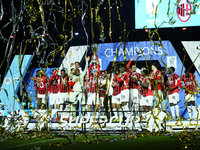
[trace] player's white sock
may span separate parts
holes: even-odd
[[[193,119],[196,118],[197,118],[196,107],[194,106],[192,106],[193,115]]]
[[[139,116],[139,104],[135,104],[134,108],[136,116]]]
[[[187,110],[189,115],[189,118],[191,118],[191,110],[190,106],[187,106]]]
[[[129,112],[128,104],[126,104],[126,105],[122,107],[125,115],[125,117],[127,117]]]
[[[176,112],[176,116],[179,117],[179,107],[177,103],[175,106]]]
[[[139,104],[135,104],[135,111],[139,111]]]
[[[67,111],[69,110],[69,105],[66,105],[64,110]]]
[[[70,107],[70,105],[66,105],[64,110],[67,111],[69,111]]]
[[[87,112],[87,116],[91,116],[91,112]],[[89,111],[89,110],[88,109],[88,111]]]
[[[60,107],[60,111],[63,111],[63,104],[61,104]]]
[[[113,112],[115,117],[117,118],[118,117],[117,114],[117,109],[115,108],[114,107]]]
[[[172,115],[173,119],[175,117],[174,106],[170,106],[170,108]]]

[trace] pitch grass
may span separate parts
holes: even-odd
[[[111,142],[110,140],[106,141],[94,142],[95,140],[96,139],[91,136],[87,138],[91,141],[93,141],[91,145],[86,142],[81,144],[81,141],[85,141],[87,139],[84,137],[76,137],[75,140],[70,143],[68,139],[62,138],[48,139],[42,138],[38,138],[30,140],[21,140],[11,139],[6,141],[0,142],[0,150],[5,149],[12,150],[16,149],[21,150],[29,150],[40,147],[41,149],[42,150],[69,150],[67,149],[74,150],[126,150],[134,150],[132,149],[139,150],[152,150],[150,149],[157,150],[178,150],[182,149],[183,145],[186,144],[200,144],[200,138],[195,140],[190,141],[187,143],[180,142],[178,138],[172,138],[169,136],[159,136],[155,135],[157,136],[142,137],[138,137],[134,139],[130,140],[121,140],[123,136],[108,136],[108,139],[118,139],[117,141],[113,141]],[[200,146],[191,146],[191,145],[187,147],[187,150],[199,150]],[[60,147],[56,147],[50,146],[54,143],[62,143],[64,144]],[[105,139],[107,137],[103,136],[99,136],[99,138]]]

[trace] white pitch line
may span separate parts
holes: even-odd
[[[13,146],[3,147],[5,148],[0,148],[0,150],[4,149],[13,148],[24,146],[34,144],[46,142],[51,141],[62,139],[64,138],[58,138],[56,139],[52,139],[41,141],[30,143],[22,144]]]

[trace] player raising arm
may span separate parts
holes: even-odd
[[[170,67],[169,71],[170,75],[169,74],[167,83],[168,87],[168,97],[170,105],[170,109],[172,114],[172,118],[173,116],[172,120],[178,120],[179,118],[179,108],[178,104],[179,100],[179,93],[178,86],[181,85],[180,79],[178,75],[174,73],[175,69],[174,67]],[[175,118],[174,107],[175,106],[176,112],[176,116]]]
[[[189,72],[189,70],[185,70],[185,74],[181,76],[181,80],[183,84],[184,82],[184,86],[180,85],[181,88],[185,90],[185,100],[187,103],[187,110],[189,115],[189,119],[187,120],[191,120],[192,119],[191,114],[191,109],[193,112],[193,119],[196,120],[197,120],[196,105],[195,107],[196,97],[198,84],[197,82],[194,74]]]
[[[84,78],[86,74],[88,67],[88,62],[90,58],[89,55],[86,60],[86,63],[85,68],[82,74],[80,74],[80,70],[77,68],[74,73],[74,74],[75,75],[71,74],[71,68],[69,70],[69,76],[72,80],[72,82],[73,82],[78,79],[78,81],[74,84],[73,89],[74,92],[73,93],[71,98],[71,102],[73,102],[72,106],[72,111],[76,111],[76,106],[78,102],[79,101],[82,105],[82,111],[85,111],[85,107],[86,103],[85,98],[85,94],[83,90],[84,84]],[[73,112],[74,118],[75,120],[76,116],[76,112]],[[70,67],[72,67],[72,63],[71,65]],[[77,101],[76,99],[77,97]]]

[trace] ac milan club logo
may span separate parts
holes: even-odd
[[[186,22],[190,19],[191,15],[190,13],[192,9],[192,8],[191,4],[189,0],[179,0],[179,2],[177,8],[177,15],[180,21],[185,22]]]

